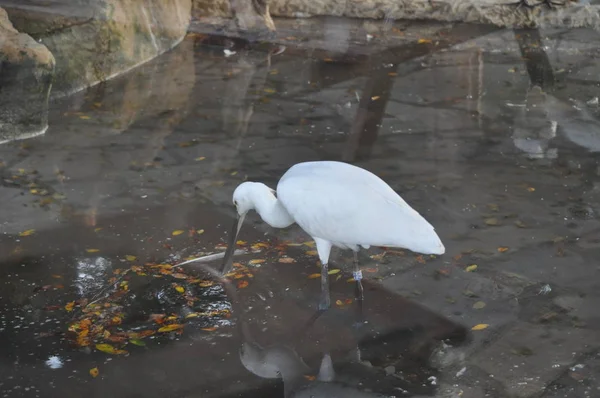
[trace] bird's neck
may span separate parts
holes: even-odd
[[[289,214],[280,201],[273,195],[270,193],[267,195],[261,195],[254,201],[256,210],[264,221],[271,226],[277,228],[285,228],[294,223],[294,219]]]

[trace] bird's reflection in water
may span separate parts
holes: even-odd
[[[261,378],[268,379],[281,379],[283,383],[284,397],[339,398],[386,397],[387,395],[358,388],[363,382],[358,380],[372,379],[379,383],[380,371],[374,368],[367,362],[361,360],[361,352],[358,346],[343,355],[344,376],[340,377],[336,374],[332,357],[329,352],[324,353],[320,361],[318,368],[309,366],[301,357],[294,348],[284,342],[263,346],[254,339],[251,332],[235,287],[231,282],[223,278],[221,281],[226,292],[231,301],[233,310],[242,339],[239,355],[243,367],[251,373]],[[316,321],[317,317],[312,317],[307,323],[306,328],[298,333],[303,334]],[[394,389],[384,382],[386,391]],[[404,389],[396,389],[398,393]]]

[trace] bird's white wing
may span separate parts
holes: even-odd
[[[308,162],[293,166],[281,179],[277,188],[277,195],[290,214],[305,231],[312,236],[324,239],[334,243],[358,245],[402,247],[425,253],[434,246],[441,244],[431,225],[413,209],[380,178],[363,169],[342,162]]]

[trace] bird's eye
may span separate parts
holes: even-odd
[[[236,206],[237,208],[238,204],[237,201],[234,200],[233,202],[234,206]]]

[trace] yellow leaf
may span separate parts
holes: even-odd
[[[137,257],[133,255],[126,255],[125,257],[127,261],[133,262],[134,261],[138,258]]]
[[[197,230],[196,233],[199,235],[203,234],[205,231],[204,229],[199,229],[201,230]]]
[[[36,189],[30,189],[30,193],[36,195],[34,194],[38,194],[39,191]]]
[[[339,273],[342,270],[338,269],[332,269],[328,271],[328,274],[331,275]]]
[[[418,44],[428,44],[432,43],[432,40],[428,39],[426,39],[420,38],[422,39],[418,39]]]
[[[212,281],[203,281],[198,284],[201,287],[208,287],[213,286],[214,282]]]
[[[96,349],[102,352],[110,354],[117,354],[115,355],[123,354],[127,354],[128,352],[124,350],[117,349],[113,346],[109,344],[96,344]]]
[[[189,314],[185,316],[185,320],[186,319],[197,317],[199,316],[199,314],[195,312],[191,313],[189,313]]]
[[[96,377],[99,375],[99,371],[97,367],[90,369],[89,372],[90,375],[95,378]]]
[[[172,273],[171,276],[178,279],[187,279],[188,277],[188,275],[183,273]]]
[[[530,192],[534,192],[535,190],[535,188],[533,187],[529,187],[526,189]]]
[[[279,258],[278,261],[280,263],[292,263],[296,262],[296,260],[290,257],[281,257],[283,258]]]
[[[264,92],[271,94],[277,93],[276,92],[276,90],[270,88],[266,88],[265,90],[264,88]]]
[[[303,245],[310,247],[315,247],[315,242],[313,241],[306,241],[308,242],[303,242]]]
[[[195,158],[195,161],[201,161],[206,159],[206,157],[202,156]]]
[[[239,245],[246,245],[247,243],[248,242],[241,240],[236,241],[236,244]]]
[[[90,249],[86,249],[86,252],[89,253],[96,253],[100,251],[99,249],[92,248]]]
[[[489,327],[489,324],[477,324],[471,328],[471,330],[476,331],[483,330]]]
[[[69,312],[73,311],[73,310],[75,303],[74,301],[70,302],[65,305],[65,310]]]
[[[320,278],[321,276],[321,274],[319,273],[315,273],[308,276],[309,279],[313,279]]]
[[[306,251],[305,253],[306,255],[315,256],[319,253],[318,252],[314,250],[309,250],[311,251]]]
[[[81,115],[80,118],[81,119],[86,120],[90,119],[90,116],[85,115]]]
[[[176,230],[172,232],[172,236],[177,236],[182,234],[186,231],[182,230]]]
[[[336,300],[336,305],[341,306],[345,305],[344,304],[341,300]]]
[[[19,233],[20,238],[21,237],[24,237],[32,235],[34,232],[35,234],[35,229],[30,229]]]
[[[232,176],[234,176],[238,174],[238,171],[234,171],[229,174]]]
[[[253,259],[249,261],[248,264],[253,265],[264,263],[267,260],[261,259]]]
[[[104,228],[99,227],[97,228],[96,229],[95,227],[94,232],[98,232],[102,230]]]
[[[169,332],[177,330],[184,328],[184,325],[182,324],[171,324],[166,326],[165,326],[158,329],[158,332],[164,333],[165,332]]]
[[[185,291],[185,289],[181,286],[177,285],[175,288],[176,291],[183,294]]]
[[[471,272],[474,271],[479,267],[475,264],[473,264],[465,268],[466,273],[467,272]]]
[[[379,96],[372,96],[371,99],[373,101],[375,101],[379,99],[381,97]]]
[[[507,251],[510,249],[507,247],[498,247],[497,251],[502,253]]]

